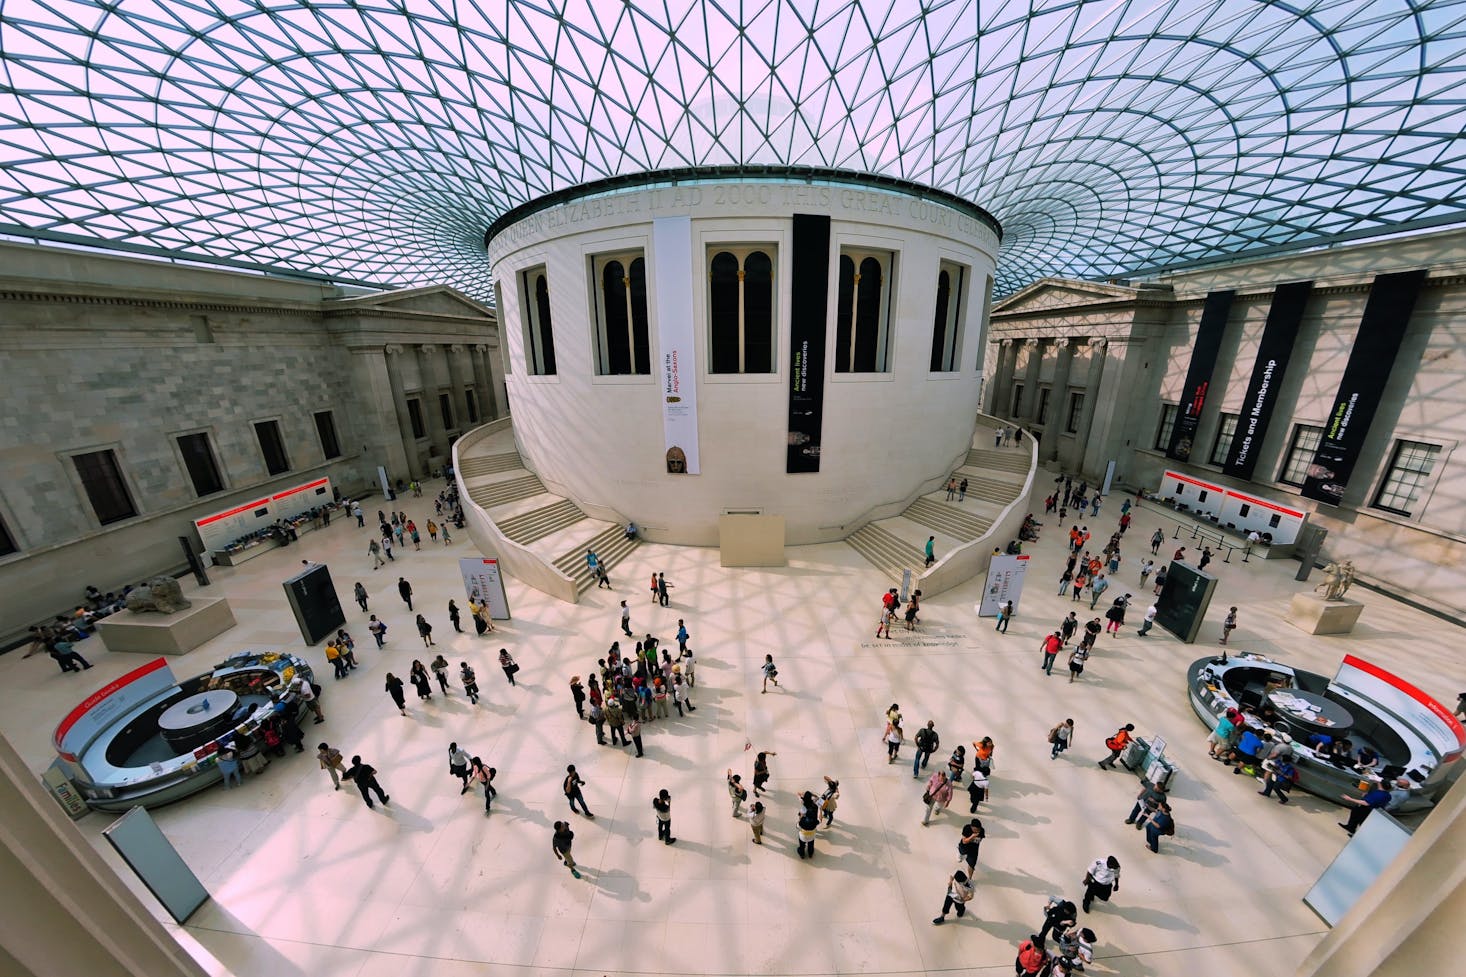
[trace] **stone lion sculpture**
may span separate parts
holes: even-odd
[[[1355,579],[1355,567],[1352,561],[1346,560],[1341,563],[1335,562],[1328,563],[1324,569],[1324,580],[1315,588],[1315,592],[1321,593],[1325,600],[1341,600]]]
[[[135,613],[154,612],[165,614],[170,614],[191,606],[191,602],[184,598],[181,587],[177,580],[168,576],[161,576],[150,579],[129,593],[126,602],[127,609]]]

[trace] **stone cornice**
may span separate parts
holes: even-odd
[[[0,301],[7,302],[146,308],[153,309],[175,309],[179,311],[251,314],[257,315],[263,313],[321,319],[325,316],[320,309],[290,305],[278,305],[261,302],[253,304],[226,303],[204,299],[166,298],[154,298],[125,294],[109,294],[104,290],[92,293],[43,292],[0,288]]]

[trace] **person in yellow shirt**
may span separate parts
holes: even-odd
[[[334,676],[337,680],[346,676],[347,672],[344,658],[336,644],[333,641],[327,644],[325,652],[328,663],[332,665],[334,669]]]

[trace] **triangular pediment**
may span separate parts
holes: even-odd
[[[449,286],[428,286],[375,293],[330,302],[328,308],[366,312],[373,309],[395,312],[412,312],[459,317],[493,318],[492,310]]]
[[[993,310],[994,315],[1021,313],[1093,305],[1135,301],[1141,298],[1169,297],[1170,291],[1149,286],[1141,288],[1103,283],[1048,278],[1037,281],[996,304]]]

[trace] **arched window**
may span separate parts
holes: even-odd
[[[526,370],[531,375],[555,375],[556,368],[551,312],[546,271],[542,266],[525,271],[522,275],[522,291],[521,316],[523,328]]]
[[[773,250],[772,246],[757,245],[739,247],[717,246],[709,259],[709,372],[717,374],[750,374],[774,372],[773,341]]]
[[[930,372],[956,372],[960,370],[962,322],[967,268],[948,261],[940,261],[937,279],[936,305],[934,317],[930,365]]]
[[[861,249],[842,249],[839,264],[839,292],[837,308],[835,369],[837,373],[889,372],[889,300],[888,275],[894,256],[889,252],[874,252]]]
[[[650,375],[650,361],[645,262],[641,251],[596,256],[592,259],[596,311],[595,338],[597,375]]]

